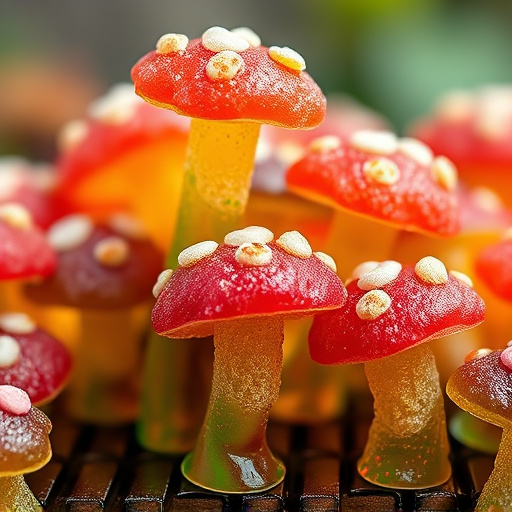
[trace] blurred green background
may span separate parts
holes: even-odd
[[[479,84],[512,82],[512,2],[508,0],[132,0],[46,0],[42,1],[0,0],[0,152],[30,151],[36,156],[47,156],[53,133],[62,122],[81,114],[92,97],[103,92],[113,83],[129,80],[131,66],[141,56],[152,49],[159,36],[168,32],[182,32],[191,38],[199,37],[206,28],[218,24],[226,27],[249,26],[259,34],[264,45],[290,46],[305,57],[308,70],[327,94],[338,92],[348,93],[387,117],[399,133],[416,116],[429,111],[438,95],[449,89],[474,86]]]

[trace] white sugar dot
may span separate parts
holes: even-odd
[[[155,298],[159,298],[158,297],[165,286],[172,276],[173,272],[172,269],[166,269],[160,273],[154,286],[152,291]]]
[[[372,290],[369,291],[361,297],[356,306],[356,312],[359,318],[363,320],[373,320],[377,318],[387,311],[391,304],[391,298],[387,293],[381,290]]]
[[[204,241],[193,245],[183,250],[178,256],[178,262],[180,266],[188,267],[193,265],[202,259],[214,253],[219,244],[214,241]]]
[[[243,70],[244,66],[243,58],[237,53],[229,50],[225,50],[213,55],[209,60],[206,66],[206,72],[209,78],[213,80],[225,80],[227,81],[232,79]]]
[[[21,353],[21,349],[19,344],[17,340],[11,336],[7,335],[0,335],[0,368],[6,368],[12,365],[17,362],[19,358]]]
[[[93,249],[94,258],[102,265],[108,267],[117,267],[123,265],[128,260],[130,253],[130,248],[126,240],[118,236],[109,236],[97,242]]]
[[[382,262],[376,267],[360,276],[357,283],[358,287],[363,290],[370,290],[380,288],[388,284],[397,278],[401,271],[402,266],[398,261],[388,260]]]
[[[427,256],[418,261],[415,266],[415,274],[423,281],[430,284],[444,284],[448,282],[448,273],[443,262],[436,258],[431,256]]]
[[[310,245],[306,238],[302,234],[297,231],[291,231],[283,233],[276,241],[276,244],[284,250],[290,254],[299,258],[304,259],[309,258],[312,254],[312,250]]]
[[[29,334],[35,331],[37,327],[34,321],[27,314],[19,312],[10,312],[8,313],[4,313],[0,315],[0,328],[1,328],[8,333],[15,334]]]
[[[207,31],[205,31],[202,37],[202,43],[204,47],[212,51],[217,52],[228,50],[236,52],[241,52],[248,49],[250,46],[249,42],[243,37],[222,27],[217,26],[209,28]]]
[[[182,34],[173,33],[169,33],[161,36],[157,42],[156,47],[156,52],[160,54],[164,54],[180,52],[184,51],[187,47],[189,40],[187,36]]]
[[[69,251],[82,245],[89,237],[92,233],[94,228],[92,220],[88,216],[81,214],[73,214],[60,219],[51,226],[47,233],[47,237],[50,244],[54,249],[60,252]]]
[[[366,130],[360,130],[353,133],[350,138],[350,143],[354,148],[365,152],[383,155],[387,155],[395,153],[398,148],[398,139],[394,133],[386,131]]]
[[[241,245],[244,243],[252,243],[250,242],[266,244],[272,241],[275,235],[269,229],[259,226],[248,226],[248,227],[228,233],[224,239],[224,243],[228,245],[237,246]]]
[[[29,229],[33,225],[32,216],[28,210],[20,204],[10,202],[0,205],[0,220],[1,220],[13,228],[23,230]]]
[[[272,252],[271,248],[264,244],[258,243],[244,243],[238,247],[235,253],[235,258],[238,263],[248,266],[260,266],[267,265],[272,259]]]

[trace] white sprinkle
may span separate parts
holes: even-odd
[[[430,284],[444,284],[448,282],[448,273],[444,264],[437,258],[430,256],[426,256],[417,262],[415,266],[415,274],[423,281]]]
[[[329,268],[334,272],[337,272],[337,267],[334,259],[329,255],[325,253],[320,251],[315,251],[317,252],[312,253],[319,259]]]
[[[267,265],[272,260],[272,252],[271,248],[264,244],[258,243],[244,243],[238,247],[235,253],[235,258],[238,263],[249,266],[260,266]]]
[[[51,226],[47,233],[47,237],[50,244],[54,249],[60,252],[68,251],[78,247],[86,241],[92,233],[94,228],[92,220],[88,216],[81,214],[73,214],[60,219]]]
[[[173,269],[166,269],[160,273],[154,286],[152,292],[154,297],[158,299],[158,297],[165,286],[170,279],[173,273]]]
[[[454,270],[450,270],[449,274],[463,283],[467,285],[472,288],[473,287],[473,283],[471,279],[467,274]]]
[[[183,250],[178,256],[178,262],[180,266],[188,267],[193,265],[197,262],[206,257],[214,253],[218,246],[218,243],[214,241],[204,241],[193,245]]]
[[[471,191],[471,197],[476,206],[482,210],[488,212],[498,212],[504,209],[505,207],[500,197],[492,190],[486,187],[482,186],[476,186]]]
[[[341,141],[338,136],[330,135],[325,135],[327,136],[317,137],[311,142],[309,147],[312,152],[325,152],[337,149],[341,145]]]
[[[453,190],[457,184],[457,171],[453,163],[447,158],[443,156],[440,156],[435,158],[432,164],[431,169],[434,179],[438,182],[440,186],[449,191]]]
[[[130,252],[129,246],[125,239],[118,236],[110,236],[98,241],[93,248],[94,259],[104,266],[111,267],[117,267],[123,265],[128,259]]]
[[[237,53],[229,50],[225,50],[213,55],[209,60],[206,66],[206,72],[209,78],[213,80],[230,80],[243,70],[244,66],[243,58]]]
[[[32,216],[28,210],[22,205],[17,203],[10,202],[0,205],[0,220],[1,220],[11,227],[16,229],[25,230],[29,229],[33,226]]]
[[[255,243],[266,244],[270,242],[274,239],[274,234],[269,229],[259,226],[248,226],[248,227],[228,233],[223,240],[225,244],[233,246],[239,246],[245,243]]]
[[[301,159],[304,156],[305,152],[304,146],[301,145],[296,142],[289,140],[279,143],[275,149],[275,156],[279,162],[283,164],[287,167]]]
[[[367,273],[379,267],[380,262],[374,261],[365,261],[356,266],[353,270],[350,276],[351,280],[359,279],[362,275]]]
[[[32,319],[25,313],[11,312],[9,313],[4,313],[0,315],[0,328],[9,333],[14,334],[28,334],[34,332],[36,329],[36,325]]]
[[[290,254],[299,258],[304,259],[309,258],[312,254],[312,250],[310,245],[306,238],[302,234],[297,231],[291,231],[283,233],[276,241],[276,244],[284,250]]]
[[[222,27],[214,26],[205,31],[202,37],[202,43],[204,47],[212,51],[217,52],[228,50],[236,52],[241,52],[248,49],[250,46],[249,42],[243,37]]]
[[[398,140],[398,151],[409,157],[414,160],[421,165],[426,166],[431,165],[433,158],[433,153],[431,149],[425,144],[419,140],[414,138],[402,138]]]
[[[269,55],[271,59],[283,65],[284,66],[296,71],[301,71],[306,68],[306,64],[304,59],[299,53],[292,49],[288,47],[283,47],[271,46],[269,49]]]
[[[21,349],[19,344],[17,340],[11,336],[7,335],[0,335],[0,368],[6,368],[16,363],[19,359],[21,353]]]
[[[398,261],[388,260],[382,262],[375,268],[361,275],[358,280],[357,285],[361,290],[371,290],[381,288],[396,279],[400,273],[402,266]]]
[[[398,145],[398,139],[394,133],[387,131],[365,130],[360,130],[353,133],[350,138],[351,145],[356,149],[370,153],[385,155],[393,154],[397,151]]]
[[[169,33],[161,36],[157,42],[156,47],[156,52],[160,54],[164,54],[180,52],[184,51],[187,47],[189,39],[186,35],[174,33]]]
[[[359,318],[363,320],[374,320],[387,311],[391,304],[391,298],[387,293],[381,290],[372,290],[369,291],[361,297],[356,306],[356,312]]]
[[[60,152],[65,153],[75,148],[87,137],[89,130],[87,123],[83,120],[72,120],[65,124],[57,135],[57,145]]]
[[[5,385],[0,385],[0,410],[16,415],[25,415],[31,410],[31,401],[29,396],[26,391],[14,386],[3,384]]]
[[[148,236],[147,231],[143,223],[135,217],[126,213],[116,213],[109,218],[108,225],[117,233],[133,240],[142,240],[147,239]]]
[[[238,27],[231,30],[231,32],[244,39],[248,42],[251,47],[256,48],[261,45],[261,40],[259,36],[251,29],[247,27]]]
[[[383,185],[391,185],[397,182],[400,177],[400,170],[396,163],[386,158],[379,158],[366,161],[363,166],[363,173],[370,180]]]

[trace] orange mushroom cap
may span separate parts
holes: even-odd
[[[396,226],[397,228],[443,236],[455,235],[460,229],[458,205],[456,190],[457,180],[456,170],[449,160],[443,157],[434,158],[428,147],[413,139],[399,139],[390,132],[364,130],[353,133],[349,139],[326,137],[313,141],[307,155],[288,169],[286,178],[288,186],[291,190],[307,198]]]
[[[136,92],[147,101],[161,107],[174,110],[180,114],[201,119],[250,121],[277,125],[289,128],[311,128],[320,124],[325,115],[326,105],[325,97],[313,79],[303,70],[302,57],[288,48],[267,48],[258,44],[252,46],[241,36],[220,27],[213,27],[204,33],[203,37],[190,41],[182,34],[168,34],[160,39],[156,49],[140,59],[131,70]]]

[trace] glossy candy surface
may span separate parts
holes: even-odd
[[[286,179],[289,187],[292,191],[316,201],[391,224],[398,228],[445,236],[454,235],[459,229],[457,198],[455,192],[456,172],[453,166],[447,159],[441,158],[434,159],[429,148],[416,141],[411,144],[408,139],[399,139],[389,132],[361,131],[355,133],[348,139],[338,139],[337,143],[331,141],[325,146],[321,140],[312,146],[307,155],[288,170]]]
[[[64,386],[70,374],[72,363],[70,352],[60,342],[44,331],[35,327],[28,332],[17,333],[3,324],[2,320],[4,316],[0,316],[0,339],[5,336],[15,340],[20,352],[16,361],[11,364],[0,364],[0,384],[9,384],[25,390],[30,397],[31,402],[36,405],[40,405],[49,401],[56,396]],[[0,344],[0,356],[4,354],[2,350],[4,345]]]
[[[243,59],[243,66],[237,75],[228,80],[214,80],[207,75],[207,64],[213,56],[219,53],[206,48],[202,43],[202,39],[193,39],[183,50],[166,53],[152,52],[143,57],[133,68],[132,75],[137,93],[149,102],[161,107],[170,108],[183,115],[212,120],[235,120],[254,121],[294,128],[304,128],[319,125],[325,114],[325,99],[320,89],[306,72],[294,69],[277,62],[270,57],[268,48],[261,46],[247,48],[236,53]]]
[[[323,364],[334,364],[363,362],[391,355],[423,342],[468,328],[482,322],[484,313],[484,304],[472,288],[449,274],[447,284],[427,284],[415,274],[414,266],[404,266],[397,278],[379,288],[391,297],[390,307],[383,314],[371,321],[361,319],[357,314],[356,305],[367,292],[359,287],[356,279],[347,285],[348,299],[345,305],[336,312],[316,317],[310,332],[310,352],[313,359]]]

